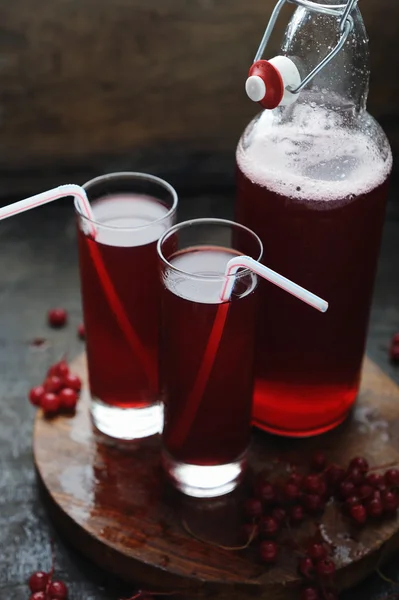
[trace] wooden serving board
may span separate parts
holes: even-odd
[[[147,589],[181,590],[188,599],[197,595],[216,595],[220,598],[243,599],[255,595],[265,599],[286,600],[297,598],[299,579],[296,572],[297,558],[293,543],[291,552],[284,547],[276,567],[264,568],[258,561],[255,549],[233,551],[213,545],[236,545],[242,499],[246,492],[245,485],[232,494],[213,500],[187,499],[170,488],[163,478],[159,462],[159,436],[138,442],[116,445],[92,432],[90,423],[85,358],[83,354],[72,363],[71,369],[81,376],[85,384],[76,416],[47,420],[38,412],[34,435],[34,454],[37,471],[44,486],[49,512],[58,528],[75,548],[106,570]],[[251,469],[256,471],[263,467],[275,468],[278,462],[300,458],[304,463],[316,449],[326,451],[329,460],[345,465],[350,457],[364,455],[373,466],[399,461],[399,387],[367,358],[364,365],[361,393],[352,417],[337,429],[321,437],[307,440],[286,440],[254,430],[250,461]],[[399,547],[399,518],[353,530],[336,509],[330,506],[321,519],[321,529],[326,540],[334,544],[337,567],[336,585],[341,590],[352,586],[367,576]],[[301,528],[293,530],[292,534],[299,545],[309,538],[316,525],[308,523]],[[203,541],[196,539],[186,531],[185,525]]]

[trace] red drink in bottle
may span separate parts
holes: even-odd
[[[392,157],[388,141],[383,131],[366,110],[369,77],[367,36],[357,4],[339,5],[331,0],[322,4],[297,8],[287,29],[280,56],[269,61],[255,60],[246,85],[247,94],[267,109],[248,125],[239,143],[237,151],[237,220],[256,231],[264,245],[264,264],[326,300],[330,307],[325,314],[318,313],[264,281],[260,282],[260,318],[257,336],[254,424],[280,435],[305,436],[321,433],[337,425],[345,419],[357,395],[383,224]]]
[[[283,138],[265,139],[245,153],[240,146],[237,153],[237,201],[236,214],[239,221],[256,231],[263,242],[267,265],[329,301],[329,309],[326,314],[318,313],[265,281],[260,282],[261,305],[257,357],[255,396],[255,424],[278,433],[304,435],[323,431],[339,423],[347,414],[357,395],[371,300],[386,204],[390,157],[384,161],[366,139],[359,134],[358,139],[342,139],[334,132],[335,153],[320,168],[326,177],[318,182],[305,176],[301,179],[289,165],[299,162],[304,172],[309,167],[317,168],[317,153],[323,155],[322,140],[307,139],[308,148],[313,147],[316,154],[301,148],[302,134],[298,129],[296,141],[294,131],[290,132],[292,141],[285,147]],[[344,177],[334,181],[332,169],[337,168]],[[333,141],[327,138],[325,156]],[[295,141],[298,148],[295,156]]]

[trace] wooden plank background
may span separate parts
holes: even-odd
[[[234,148],[243,128],[257,109],[245,96],[243,89],[246,74],[274,4],[274,0],[72,0],[0,0],[0,196],[27,193],[67,179],[80,182],[96,173],[123,168],[146,168],[194,183],[226,181],[231,177]],[[395,0],[359,0],[371,41],[372,75],[370,109],[387,130],[395,149],[399,149],[398,52],[399,3]],[[281,18],[269,53],[276,51],[287,20]]]

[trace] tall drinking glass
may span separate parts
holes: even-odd
[[[76,203],[82,300],[85,325],[92,419],[96,428],[106,435],[121,439],[135,439],[155,434],[162,429],[163,413],[160,401],[158,375],[158,353],[160,290],[156,245],[159,238],[175,221],[178,198],[174,188],[163,180],[151,175],[127,172],[110,174],[93,179],[84,185],[96,220],[91,221],[81,213]]]
[[[221,292],[228,278],[224,275],[228,260],[245,253],[258,261],[262,254],[262,245],[258,237],[246,227],[229,221],[214,219],[199,219],[177,225],[163,235],[158,242],[162,283],[161,373],[161,384],[165,406],[162,458],[164,469],[176,487],[188,495],[199,497],[212,497],[231,492],[239,482],[245,469],[247,449],[249,444],[252,401],[254,345],[257,294],[257,276],[248,270],[238,271],[229,302],[221,301]]]

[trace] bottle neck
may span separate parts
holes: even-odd
[[[358,114],[366,109],[369,86],[369,55],[367,34],[359,8],[355,6],[350,15],[353,20],[353,28],[343,47],[334,59],[321,70],[299,95],[298,102],[303,103],[315,102],[333,110],[350,114]],[[294,61],[300,72],[302,79],[318,65],[338,42],[341,36],[340,23],[340,17],[313,11],[303,7],[298,7],[294,13],[287,28],[282,46],[282,53]],[[332,0],[323,0],[323,4],[337,6],[336,1]]]

